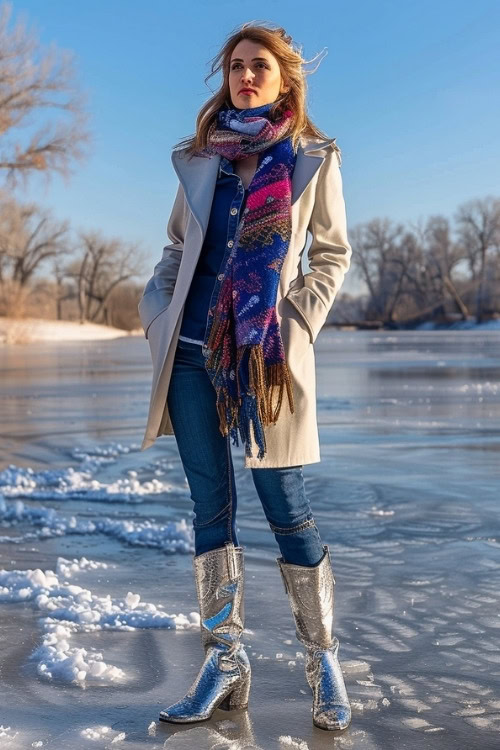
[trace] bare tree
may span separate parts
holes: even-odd
[[[52,276],[55,288],[55,294],[56,316],[57,320],[63,320],[62,309],[62,303],[67,300],[74,298],[74,292],[71,288],[71,285],[66,282],[68,277],[65,265],[62,258],[57,257],[53,259],[52,270]]]
[[[461,248],[451,240],[449,221],[443,217],[435,216],[429,218],[425,224],[412,225],[412,230],[406,233],[401,244],[401,252],[395,262],[400,264],[404,281],[404,297],[412,301],[411,308],[408,312],[412,318],[430,312],[445,316],[447,299],[451,298],[454,306],[457,306],[463,318],[468,317],[468,310],[452,279],[452,272],[462,259],[463,255]]]
[[[493,279],[497,273],[498,254],[500,247],[500,199],[489,196],[483,199],[473,200],[461,205],[458,210],[456,216],[460,241],[467,260],[472,278],[476,283],[476,295],[475,306],[476,318],[478,322],[482,321],[487,299],[487,283],[488,271]]]
[[[146,260],[144,254],[139,254],[137,244],[126,245],[119,239],[105,239],[96,231],[80,232],[80,238],[83,250],[83,257],[67,270],[75,277],[80,315],[80,321],[108,322],[108,301],[113,290],[119,285],[140,274]]]
[[[398,260],[401,251],[400,243],[404,228],[400,225],[395,225],[388,219],[375,219],[365,224],[359,226],[352,231],[352,243],[355,249],[354,260],[354,266],[355,270],[365,283],[369,293],[365,315],[368,320],[392,321],[395,309],[402,292],[403,269]]]
[[[444,300],[448,294],[465,320],[469,315],[469,311],[457,288],[452,276],[463,259],[463,248],[451,239],[450,222],[444,217],[436,215],[429,218],[426,225],[424,235],[426,243],[426,258],[429,266],[433,271],[436,294]]]
[[[485,303],[484,286],[487,280],[492,291],[500,282],[500,219],[500,201],[474,201],[461,209],[458,240],[452,239],[450,224],[446,218],[437,215],[407,229],[386,219],[375,219],[352,230],[351,237],[353,248],[353,270],[365,283],[368,293],[364,298],[364,320],[394,324],[438,317],[446,318],[452,310],[457,310],[464,319],[469,317],[468,303],[471,287],[478,291],[482,311]],[[472,281],[460,276],[460,267],[468,260]]]
[[[28,32],[23,21],[19,21],[12,30],[7,29],[12,10],[11,3],[1,3],[0,8],[0,171],[6,175],[6,183],[9,188],[14,188],[20,178],[26,183],[27,178],[36,172],[44,173],[47,178],[55,170],[61,173],[66,180],[69,175],[69,167],[74,159],[81,159],[85,156],[82,146],[91,138],[86,126],[88,116],[84,111],[85,96],[79,91],[74,79],[72,55],[66,51],[60,55],[59,62],[56,48],[52,45],[46,53],[41,52],[39,42],[33,33]],[[69,114],[68,122],[50,119],[23,140],[20,131],[32,123],[34,115],[40,116],[53,110],[58,110]]]
[[[3,297],[5,314],[18,315],[22,312],[22,304],[29,293],[30,282],[37,271],[50,259],[62,256],[70,251],[68,236],[69,226],[67,221],[57,221],[51,218],[50,210],[40,208],[36,203],[22,204],[11,198],[0,202],[0,286]]]

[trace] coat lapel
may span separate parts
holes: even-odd
[[[184,158],[179,151],[174,151],[171,156],[173,165],[185,193],[187,203],[204,237],[207,229],[220,161],[220,156]],[[335,138],[320,142],[308,141],[301,137],[297,152],[296,162],[292,177],[292,205],[297,201],[324,160],[324,156],[316,155],[312,153],[334,142]]]

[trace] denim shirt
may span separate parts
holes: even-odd
[[[232,162],[223,157],[221,157],[208,226],[198,261],[185,303],[179,339],[202,345],[204,340],[207,323],[208,309],[216,300],[223,277],[222,272],[231,251],[242,212],[245,206],[248,190],[244,188],[240,177],[234,171]]]

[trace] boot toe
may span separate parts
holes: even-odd
[[[351,712],[350,708],[340,704],[331,706],[329,709],[319,712],[314,718],[314,724],[320,728],[332,730],[339,730],[347,728],[351,721]]]
[[[198,721],[202,721],[209,717],[204,715],[200,706],[186,705],[186,701],[178,701],[178,702],[161,711],[158,718],[162,721],[177,723],[185,723]]]

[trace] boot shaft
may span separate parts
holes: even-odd
[[[323,545],[324,555],[316,566],[311,567],[285,563],[282,557],[276,558],[295,621],[297,638],[308,648],[326,649],[331,647],[333,642],[334,590],[335,581],[331,565],[331,560],[328,545]]]
[[[236,648],[244,626],[244,567],[243,548],[227,542],[224,546],[193,557],[193,568],[200,611],[201,639],[205,652],[212,643],[222,643]]]

